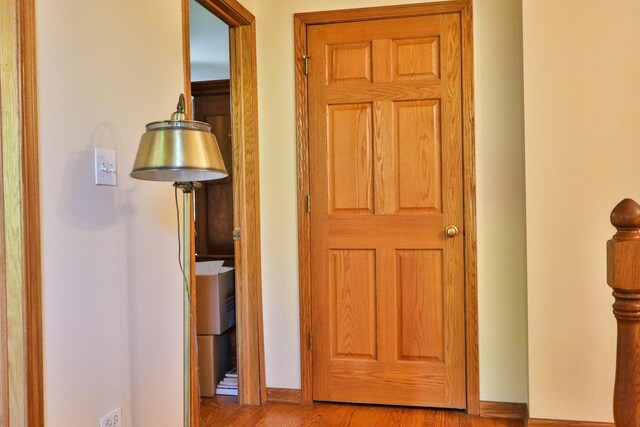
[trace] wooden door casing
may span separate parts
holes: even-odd
[[[0,54],[2,65],[0,76],[0,161],[3,174],[0,184],[2,199],[0,203],[0,355],[0,426],[44,426],[44,392],[42,330],[42,297],[38,134],[35,15],[34,0],[9,0],[0,2]]]
[[[314,386],[312,379],[312,355],[318,348],[317,336],[313,336],[313,353],[311,349],[312,311],[311,249],[310,245],[311,225],[310,216],[306,211],[311,178],[309,152],[309,125],[317,116],[310,112],[308,92],[311,81],[307,81],[305,73],[305,56],[312,56],[309,65],[311,74],[318,58],[308,52],[307,30],[317,25],[345,22],[370,21],[391,18],[426,16],[437,14],[451,14],[459,17],[460,59],[462,79],[462,93],[459,99],[462,111],[462,119],[460,123],[462,162],[464,168],[462,190],[464,203],[461,214],[464,233],[458,236],[463,242],[464,257],[459,261],[464,267],[463,303],[466,307],[465,328],[463,339],[466,343],[462,357],[466,362],[466,405],[468,413],[479,414],[477,327],[477,302],[474,158],[473,133],[473,102],[472,17],[470,1],[453,1],[424,4],[296,14],[295,18],[296,30],[296,89],[298,156],[298,181],[300,293],[302,383],[302,401],[309,404],[313,399]],[[367,254],[359,252],[360,263],[365,266],[369,263]],[[366,188],[356,200],[358,204],[369,197]],[[313,212],[318,208],[318,200],[312,198]],[[376,195],[373,202],[367,202],[374,206],[380,197]],[[374,116],[381,114],[376,108],[372,108]],[[351,345],[362,345],[366,340],[361,340]],[[370,209],[360,204],[357,209]],[[358,82],[353,80],[354,92]],[[365,117],[370,113],[361,113],[361,117]],[[371,71],[372,77],[377,71]],[[429,257],[423,257],[422,263]]]

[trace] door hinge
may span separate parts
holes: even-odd
[[[311,213],[311,197],[312,196],[308,195],[306,197],[306,209],[307,213]]]
[[[312,351],[312,334],[310,331],[308,334],[308,350],[311,351]]]
[[[240,240],[241,236],[241,233],[240,228],[235,228],[233,231],[232,236],[234,241],[236,241]]]
[[[309,73],[309,59],[311,58],[309,55],[305,54],[301,58],[305,61],[304,70],[305,75],[308,75]]]

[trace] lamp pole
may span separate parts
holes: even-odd
[[[193,191],[201,185],[195,182],[177,182],[173,185],[182,191],[183,197],[183,219],[182,226],[183,230],[182,249],[181,247],[183,261],[182,262],[184,275],[183,279],[184,283],[183,290],[183,394],[184,416],[184,427],[191,427],[191,408],[192,404],[191,381],[191,341],[192,319],[192,302],[190,293],[192,276],[191,265],[191,224]]]

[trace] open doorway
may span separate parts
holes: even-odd
[[[216,138],[229,175],[224,179],[202,183],[195,193],[195,250],[196,272],[219,273],[214,276],[197,278],[196,297],[198,302],[197,317],[197,333],[199,392],[201,400],[223,394],[237,397],[238,385],[235,314],[234,275],[235,259],[233,235],[234,226],[233,209],[233,179],[231,135],[230,61],[229,52],[229,26],[194,0],[189,0],[189,21],[192,119],[210,124]]]
[[[238,403],[243,404],[260,404],[266,399],[262,323],[258,165],[257,114],[255,51],[255,20],[252,14],[235,0],[197,0],[192,3],[188,0],[183,0],[183,33],[185,57],[185,90],[188,100],[193,94],[197,99],[198,81],[225,80],[218,74],[199,74],[202,67],[209,72],[221,70],[220,64],[197,65],[197,52],[193,52],[194,64],[189,60],[191,53],[189,23],[189,9],[203,8],[228,26],[228,52],[229,66],[228,101],[230,105],[228,130],[220,123],[212,124],[221,147],[224,160],[231,177],[226,188],[224,181],[211,192],[225,194],[227,207],[224,220],[220,221],[220,231],[211,230],[210,236],[215,236],[211,245],[205,240],[197,241],[207,235],[207,230],[198,233],[194,250],[200,259],[207,259],[210,255],[235,266],[236,339],[238,382]],[[191,373],[193,383],[197,384],[197,373],[194,368]],[[195,111],[195,119],[200,121],[199,112]],[[210,217],[200,213],[200,219]],[[201,86],[217,86],[208,83]],[[215,212],[221,212],[218,205]],[[196,311],[198,306],[196,294]]]

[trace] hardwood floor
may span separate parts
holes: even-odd
[[[279,403],[268,403],[262,406],[244,406],[237,404],[237,397],[218,396],[213,398],[202,400],[200,409],[201,427],[224,426],[271,426],[275,427],[286,426],[319,426],[323,427],[342,426],[368,427],[373,426],[398,426],[411,427],[415,426],[434,427],[524,427],[524,421],[471,417],[459,411],[445,410],[432,410],[416,408],[346,404],[318,403],[311,405],[302,405]]]

